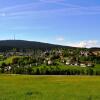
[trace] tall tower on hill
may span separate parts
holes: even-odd
[[[16,40],[16,37],[14,33],[13,41],[14,40]]]

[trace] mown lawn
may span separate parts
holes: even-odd
[[[0,75],[0,100],[100,100],[100,77],[98,76],[37,76],[19,75]]]

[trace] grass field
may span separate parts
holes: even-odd
[[[98,76],[34,76],[16,75],[0,75],[0,100],[100,100],[100,77]]]

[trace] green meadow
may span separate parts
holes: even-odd
[[[20,75],[0,75],[0,100],[100,100],[100,77],[98,76],[40,76]]]

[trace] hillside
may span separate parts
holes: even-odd
[[[1,40],[0,43],[0,51],[4,51],[11,50],[14,48],[19,49],[41,49],[45,50],[46,49],[59,48],[74,48],[75,50],[75,47],[67,46],[65,46],[53,44],[46,43],[33,41],[19,40]],[[90,51],[95,51],[100,50],[100,48],[95,48],[97,47],[93,48],[90,48]]]
[[[46,43],[38,42],[32,41],[18,40],[3,40],[1,41],[0,42],[0,50],[9,50],[13,48],[22,49],[30,49],[28,48],[33,49],[46,49],[59,48],[70,48],[72,47],[65,46],[57,45]]]

